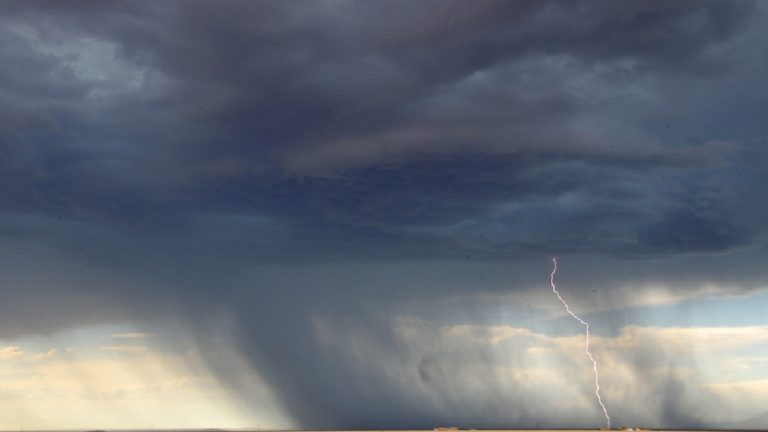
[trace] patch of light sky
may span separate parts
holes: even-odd
[[[93,98],[106,97],[123,93],[133,92],[141,89],[145,83],[146,71],[136,65],[130,63],[120,57],[118,46],[114,43],[93,38],[79,37],[71,37],[62,39],[54,38],[41,34],[35,27],[18,22],[8,24],[8,30],[23,40],[33,49],[41,55],[56,58],[62,69],[57,71],[63,80],[70,73],[76,80],[92,86],[89,96]]]
[[[605,305],[601,303],[601,292],[571,291],[564,284],[563,294],[583,318],[592,324],[591,330],[596,334],[607,336],[616,335],[624,326],[685,327],[712,327],[757,326],[768,324],[768,288],[742,293],[723,287],[712,287],[698,291],[674,290],[662,286],[638,288],[620,303]],[[525,327],[537,331],[570,334],[580,333],[583,329],[573,325],[572,318],[562,311],[545,288],[512,294],[490,295],[480,300],[456,298],[449,300],[450,307],[461,309],[477,308],[482,314],[456,314],[440,317],[441,321],[456,324],[481,322],[492,325],[509,325]]]
[[[167,328],[160,332],[152,332],[133,326],[92,326],[45,336],[40,335],[11,340],[0,340],[0,430],[67,428],[133,428],[206,427],[229,428],[258,427],[281,425],[287,427],[292,426],[271,400],[265,387],[263,397],[257,407],[244,406],[226,387],[221,385],[205,365],[201,352],[183,335]],[[223,357],[235,355],[220,343],[212,348],[220,349]]]

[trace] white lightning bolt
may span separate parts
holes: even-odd
[[[607,429],[610,429],[611,421],[606,408],[602,400],[600,393],[599,376],[597,363],[589,349],[589,341],[590,335],[589,328],[589,324],[572,312],[569,306],[557,290],[554,281],[554,277],[557,270],[557,258],[552,258],[554,267],[550,276],[550,283],[553,291],[565,307],[568,314],[585,326],[586,330],[586,346],[585,351],[593,365],[595,380],[595,392],[597,399],[606,419]]]

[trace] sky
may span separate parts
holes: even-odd
[[[557,288],[575,312],[590,323],[592,352],[599,365],[601,394],[614,426],[669,428],[768,427],[768,282],[768,199],[768,3],[755,1],[311,1],[32,1],[0,1],[0,429],[239,427],[268,428],[502,428],[604,427],[582,326],[567,314],[548,285],[553,256],[558,258]]]

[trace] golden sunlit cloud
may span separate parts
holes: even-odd
[[[144,353],[148,351],[148,348],[145,346],[123,345],[113,345],[111,346],[102,346],[101,349],[105,350],[119,353],[138,354]]]
[[[6,360],[19,357],[23,355],[23,351],[17,346],[8,346],[0,349],[0,360]]]
[[[74,346],[70,343],[82,336],[65,338],[62,348],[24,349],[27,344],[39,345],[43,342],[60,345],[61,339],[20,340],[17,345],[0,345],[0,430],[36,429],[173,428],[209,427],[222,428],[262,427],[278,425],[291,426],[268,399],[255,408],[245,407],[209,373],[195,350],[177,352],[155,351],[146,346],[120,344],[99,346],[85,345]],[[150,336],[144,333],[117,333],[123,337],[110,335],[110,339],[143,340]],[[223,351],[220,355],[231,355]]]

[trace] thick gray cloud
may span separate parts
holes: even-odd
[[[419,400],[394,402],[403,388],[385,386],[374,400],[364,398],[368,373],[375,385],[386,385],[374,370],[343,369],[348,355],[314,356],[324,348],[313,329],[316,316],[333,316],[377,341],[383,353],[399,350],[386,317],[404,310],[426,315],[433,300],[526,290],[538,284],[551,254],[563,254],[581,265],[572,282],[579,293],[598,288],[619,306],[630,288],[659,281],[688,293],[713,282],[750,292],[766,282],[753,266],[765,256],[766,113],[768,109],[765,5],[750,1],[602,2],[587,1],[253,2],[34,2],[0,3],[0,233],[8,283],[1,290],[18,301],[0,306],[5,337],[111,320],[180,318],[204,335],[198,316],[209,308],[222,308],[236,318],[236,340],[299,423],[311,427],[416,427],[451,421],[456,410],[420,410]],[[688,426],[684,405],[669,403],[664,426]],[[479,407],[461,421],[477,420],[487,414]],[[671,380],[667,398],[681,391]],[[536,419],[519,417],[520,425],[535,424]],[[469,320],[483,322],[482,309]]]

